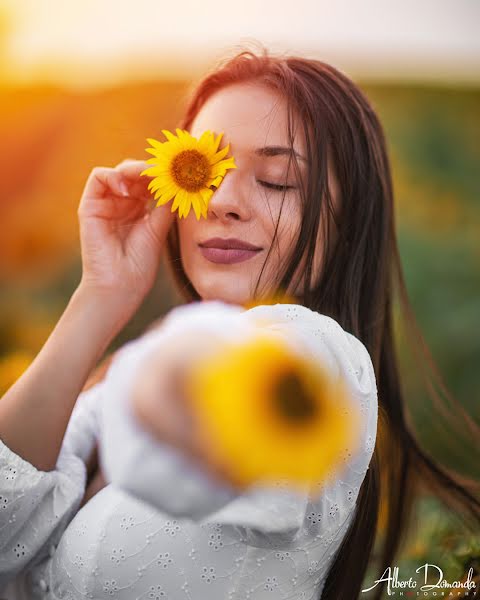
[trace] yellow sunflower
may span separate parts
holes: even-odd
[[[236,168],[233,157],[224,159],[228,152],[230,144],[218,152],[219,143],[224,133],[220,133],[215,139],[213,132],[206,130],[198,140],[187,131],[176,128],[177,136],[167,130],[161,130],[167,139],[164,143],[148,137],[147,140],[152,147],[145,150],[155,156],[145,161],[151,165],[140,174],[154,177],[148,186],[157,201],[156,207],[174,199],[171,210],[173,212],[178,208],[179,217],[187,217],[192,205],[198,221],[202,215],[206,219],[208,203],[214,191],[211,186],[219,187],[227,169]]]
[[[342,378],[335,378],[325,366],[290,349],[282,339],[262,333],[239,345],[225,345],[220,353],[199,360],[191,367],[185,384],[187,395],[198,418],[200,432],[208,455],[229,474],[230,481],[242,489],[254,482],[287,481],[290,486],[302,488],[306,484],[320,486],[353,450],[358,439],[358,410],[352,401],[346,384]]]

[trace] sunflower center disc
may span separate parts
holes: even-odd
[[[210,165],[208,159],[203,154],[196,150],[183,150],[173,159],[171,167],[171,174],[177,185],[190,192],[198,192],[201,188],[205,186],[209,176],[210,170]]]
[[[273,397],[277,408],[279,409],[281,416],[285,418],[288,422],[299,424],[309,421],[314,418],[318,410],[317,404],[311,394],[305,388],[304,384],[296,372],[287,372],[281,376],[280,380],[276,384]]]

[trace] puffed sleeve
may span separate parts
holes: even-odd
[[[41,471],[10,449],[4,442],[0,439],[0,591],[4,589],[5,585],[23,570],[41,562],[58,543],[64,531],[78,509],[84,494],[86,485],[86,462],[95,442],[96,428],[96,411],[101,384],[97,384],[79,395],[72,412],[57,461],[55,469],[49,472]]]
[[[349,456],[350,466],[355,472],[364,467],[364,474],[371,456],[376,428],[376,385],[369,355],[362,343],[346,332],[332,319],[302,306],[288,304],[262,305],[247,309],[217,301],[202,301],[180,306],[170,311],[160,327],[127,344],[117,354],[106,375],[104,400],[102,404],[100,458],[106,479],[130,494],[148,503],[164,513],[181,518],[188,518],[201,523],[207,522],[228,523],[255,529],[267,533],[294,534],[302,525],[306,517],[310,489],[296,490],[284,485],[253,485],[238,494],[227,483],[216,480],[173,448],[158,441],[137,422],[130,401],[134,376],[140,364],[152,351],[167,352],[169,345],[175,343],[175,336],[185,331],[228,341],[246,339],[260,328],[266,328],[300,351],[316,357],[334,371],[344,373],[364,416],[362,427],[363,446],[357,455]]]

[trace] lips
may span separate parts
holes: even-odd
[[[225,239],[223,238],[215,237],[199,243],[199,246],[205,248],[216,248],[226,250],[244,250],[257,251],[263,249],[259,247],[239,239],[233,238],[229,238]]]
[[[200,250],[205,259],[213,263],[222,264],[231,264],[245,261],[257,255],[262,249],[244,241],[233,238],[226,239],[218,238],[212,238],[199,244]]]

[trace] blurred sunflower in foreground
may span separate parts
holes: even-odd
[[[227,169],[236,168],[233,157],[224,159],[229,150],[229,144],[218,152],[219,143],[224,133],[220,133],[215,139],[213,132],[206,130],[198,140],[187,131],[176,128],[177,137],[168,130],[161,130],[168,141],[160,142],[152,138],[146,138],[152,148],[145,149],[155,157],[145,161],[153,166],[147,168],[141,174],[155,177],[148,186],[157,201],[156,206],[162,205],[174,199],[171,210],[173,213],[178,207],[179,217],[187,217],[192,205],[198,221],[202,215],[206,219],[208,203],[214,191],[211,186],[219,187]]]
[[[242,344],[224,348],[216,355],[197,361],[190,370],[185,389],[201,424],[201,429],[214,461],[222,463],[232,482],[241,487],[260,481],[267,483],[281,479],[296,487],[315,483],[320,484],[343,462],[347,449],[352,450],[358,441],[358,410],[352,401],[345,383],[341,378],[335,379],[331,373],[317,362],[290,349],[283,341],[272,336],[259,335]]]

